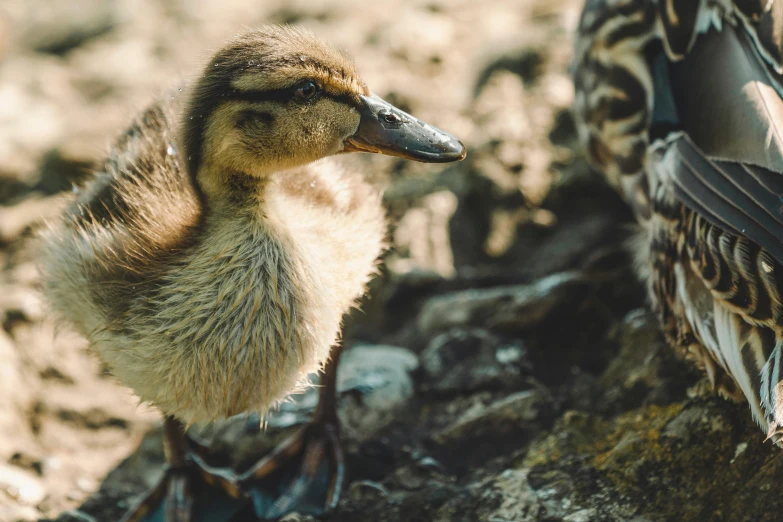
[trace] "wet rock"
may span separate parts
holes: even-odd
[[[363,480],[353,482],[350,486],[350,493],[351,499],[355,502],[383,502],[388,501],[389,495],[389,491],[381,484],[376,482]]]
[[[363,404],[373,410],[389,410],[401,404],[413,395],[413,388],[410,373],[419,367],[418,357],[410,351],[400,347],[375,345],[356,345],[342,354],[338,375],[338,392],[343,393],[355,392],[361,394]]]
[[[302,515],[294,513],[284,516],[286,517],[281,518],[279,522],[317,522],[317,519],[311,516],[307,515]]]

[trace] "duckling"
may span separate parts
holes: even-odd
[[[587,1],[579,24],[574,65],[576,122],[588,157],[633,206],[642,230],[634,244],[641,276],[647,281],[648,293],[668,342],[706,371],[709,380],[721,395],[748,403],[754,420],[776,445],[783,443],[783,384],[781,380],[783,325],[783,138],[779,127],[783,119],[783,31],[783,0],[756,2],[661,0],[632,0],[624,2]]]
[[[155,489],[123,518],[127,522],[139,520],[157,507],[167,489],[166,521],[191,521],[196,475],[240,498],[252,497],[258,517],[275,518],[293,510],[321,512],[335,507],[345,474],[335,404],[335,383],[341,319],[365,291],[383,249],[387,225],[379,194],[363,178],[321,158],[349,152],[371,152],[426,162],[449,162],[463,159],[467,151],[458,139],[409,115],[371,93],[349,58],[302,28],[269,25],[235,38],[214,55],[195,84],[151,106],[119,137],[95,178],[84,187],[59,221],[50,225],[42,238],[41,266],[45,293],[54,312],[79,330],[116,377],[163,412],[169,469]],[[242,475],[209,466],[184,432],[192,423],[210,423],[245,412],[263,412],[306,385],[306,377],[327,365],[314,422]],[[279,498],[263,490],[275,469],[302,464],[288,481]]]

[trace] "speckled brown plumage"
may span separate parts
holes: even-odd
[[[783,439],[783,398],[780,368],[783,339],[783,142],[777,127],[783,125],[783,105],[780,79],[783,38],[783,2],[704,0],[697,2],[670,0],[588,0],[581,18],[575,48],[574,77],[576,92],[574,111],[580,138],[590,160],[633,206],[642,230],[633,243],[641,276],[647,280],[650,299],[667,340],[700,366],[722,396],[747,400],[754,418],[775,443]]]

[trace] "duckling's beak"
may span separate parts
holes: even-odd
[[[360,110],[361,120],[355,134],[344,140],[344,152],[369,152],[401,157],[422,162],[441,163],[463,160],[467,154],[463,144],[454,136],[417,119],[397,108],[374,94],[370,96],[360,96],[362,103]]]

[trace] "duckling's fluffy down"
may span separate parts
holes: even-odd
[[[262,207],[205,213],[182,166],[171,158],[169,144],[171,120],[162,113],[141,138],[105,164],[105,171],[87,186],[62,222],[53,224],[43,237],[41,259],[46,294],[54,311],[84,333],[111,371],[142,398],[186,423],[213,421],[247,411],[264,411],[305,383],[306,375],[321,368],[338,338],[342,317],[363,293],[383,248],[386,226],[379,194],[358,176],[348,175],[327,160],[272,176],[264,189]],[[145,170],[137,169],[140,157],[145,158]]]

